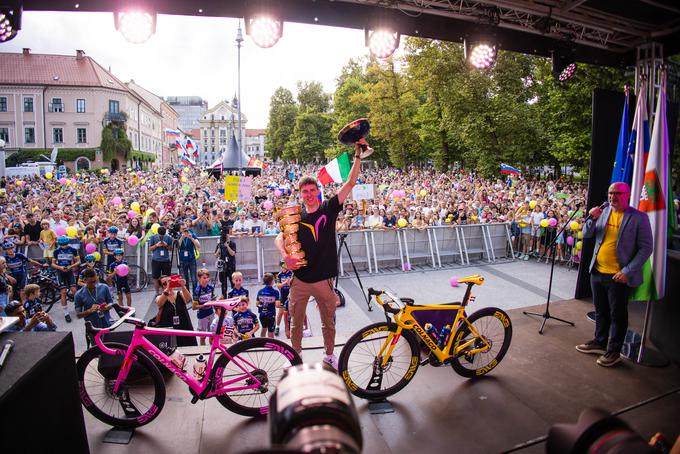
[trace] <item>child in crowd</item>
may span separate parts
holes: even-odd
[[[280,292],[280,301],[278,305],[278,311],[276,320],[275,335],[279,336],[279,328],[282,317],[284,320],[284,324],[286,336],[290,338],[290,330],[288,314],[288,297],[290,289],[290,283],[293,276],[292,271],[288,270],[284,260],[280,262],[280,271],[277,275],[277,286]]]
[[[239,338],[244,340],[253,337],[259,328],[259,324],[256,315],[249,310],[249,300],[247,296],[242,296],[236,308],[236,312],[233,316],[234,323],[237,331],[237,335]]]
[[[41,248],[43,251],[43,257],[50,260],[53,256],[53,254],[57,240],[56,233],[50,229],[50,222],[44,219],[41,223],[41,229],[39,243]]]
[[[40,292],[41,294],[40,286],[36,284],[29,284],[24,287],[21,293],[24,308],[26,312],[26,317],[29,319],[38,313],[43,311],[42,305],[40,299]]]
[[[232,275],[233,288],[228,292],[228,297],[233,298],[237,296],[244,296],[249,299],[249,292],[246,288],[242,287],[243,280],[243,276],[241,272],[236,271]]]
[[[236,336],[234,323],[234,319],[230,313],[226,311],[221,329],[221,334],[220,343],[225,344],[230,344],[236,342]],[[221,313],[225,310],[221,307],[215,307],[215,315],[210,326],[210,332],[217,332],[217,326]]]
[[[112,225],[108,230],[109,236],[103,242],[103,254],[107,257],[107,261],[106,266],[108,267],[115,261],[114,252],[118,249],[123,249],[123,241],[117,238],[118,232],[118,228]]]
[[[213,307],[209,306],[204,306],[204,304],[214,300],[214,286],[209,283],[210,277],[209,270],[202,268],[197,271],[198,283],[193,292],[192,308],[198,311],[197,315],[199,331],[215,331],[210,328],[215,317]],[[206,337],[199,337],[200,345],[205,345]]]
[[[265,273],[263,280],[265,287],[259,290],[256,299],[259,315],[259,319],[262,326],[260,337],[274,337],[276,312],[276,308],[280,305],[280,294],[278,290],[274,288],[274,276],[270,273]]]
[[[88,254],[84,257],[85,265],[81,269],[79,275],[77,284],[78,288],[82,287],[86,285],[83,277],[83,273],[88,269],[94,269],[96,264],[96,257],[92,254]]]
[[[113,253],[114,260],[108,267],[108,273],[107,277],[109,281],[113,281],[117,290],[118,298],[118,304],[122,306],[122,298],[124,292],[126,296],[127,307],[131,307],[131,292],[127,274],[123,276],[118,275],[116,268],[121,265],[127,265],[127,263],[124,259],[124,250],[119,248],[114,250]]]

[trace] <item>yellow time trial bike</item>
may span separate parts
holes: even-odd
[[[499,364],[509,348],[512,336],[512,325],[508,314],[499,308],[486,307],[467,316],[466,311],[469,302],[473,301],[472,291],[473,285],[483,285],[484,277],[479,274],[456,280],[458,284],[466,284],[467,288],[462,302],[433,305],[416,305],[412,298],[401,298],[389,291],[368,288],[369,301],[376,300],[385,312],[386,321],[368,325],[351,336],[345,345],[339,357],[338,371],[352,393],[359,397],[367,399],[381,399],[396,393],[406,386],[414,376],[419,366],[427,364],[435,366],[451,365],[455,372],[465,377],[484,376]],[[421,360],[421,348],[428,357]]]

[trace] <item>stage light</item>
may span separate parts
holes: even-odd
[[[258,46],[264,48],[269,48],[275,45],[282,36],[283,30],[283,22],[274,16],[263,14],[245,18],[246,28],[246,34],[250,36],[254,43]]]
[[[0,43],[9,41],[17,36],[17,34],[21,27],[21,19],[22,9],[20,5],[6,6],[2,5],[0,8]]]
[[[486,41],[473,41],[469,42],[466,40],[464,44],[464,48],[465,58],[468,64],[477,69],[487,69],[493,66],[496,60],[497,51],[495,45]]]
[[[565,82],[574,77],[577,71],[577,64],[575,58],[575,51],[570,41],[566,41],[558,45],[557,49],[552,52],[552,72],[554,77],[560,82]]]
[[[156,25],[156,14],[143,11],[114,12],[114,19],[116,30],[120,31],[124,38],[128,41],[134,44],[140,44],[145,42],[155,33]]]
[[[577,64],[575,63],[571,63],[567,65],[567,66],[560,74],[558,78],[559,82],[564,82],[572,78],[575,74],[577,70]]]
[[[397,32],[383,27],[382,29],[372,30],[365,29],[365,37],[366,45],[373,56],[382,59],[390,57],[396,50],[399,46],[400,40],[400,34]]]

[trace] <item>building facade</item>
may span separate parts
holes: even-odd
[[[156,154],[160,152],[161,126],[161,115],[159,111],[82,51],[78,50],[74,56],[33,54],[28,48],[21,53],[0,53],[0,138],[5,140],[8,153],[19,150],[63,148],[91,150],[100,147],[103,127],[110,123],[124,124],[133,149]],[[110,162],[100,164],[116,169],[129,164],[127,156],[114,156]],[[93,164],[88,157],[76,158],[79,167],[88,168]]]
[[[237,109],[225,99],[204,113],[199,122],[201,133],[201,144],[197,161],[197,165],[206,166],[213,164],[216,160],[220,158],[227,149],[230,138],[228,132],[233,131],[238,142],[238,132]],[[241,125],[242,135],[245,139],[247,118],[241,112]],[[244,166],[248,163],[243,163]]]
[[[178,113],[179,117],[178,125],[186,134],[192,129],[199,128],[199,122],[204,113],[208,110],[208,103],[198,96],[169,96],[164,100]]]
[[[173,167],[179,163],[179,159],[177,153],[177,149],[174,138],[166,136],[163,132],[167,129],[177,130],[178,125],[179,115],[170,104],[165,101],[161,102],[161,112],[162,122],[161,126],[162,136],[161,162],[160,164],[162,168]]]
[[[266,129],[247,129],[245,133],[245,153],[251,157],[255,157],[260,160],[264,160],[265,152]]]

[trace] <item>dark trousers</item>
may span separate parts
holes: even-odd
[[[219,272],[218,275],[221,284],[222,294],[225,298],[228,293],[228,286],[230,285],[233,290],[233,282],[231,277],[235,269],[231,268],[226,268]]]
[[[188,289],[191,293],[195,289],[198,282],[197,279],[197,261],[183,262],[179,261],[178,265],[180,273],[185,281]]]
[[[628,299],[631,289],[626,284],[614,282],[611,274],[602,274],[594,268],[591,277],[591,285],[596,316],[595,340],[600,344],[607,347],[607,351],[614,352],[620,352],[628,327]]]

